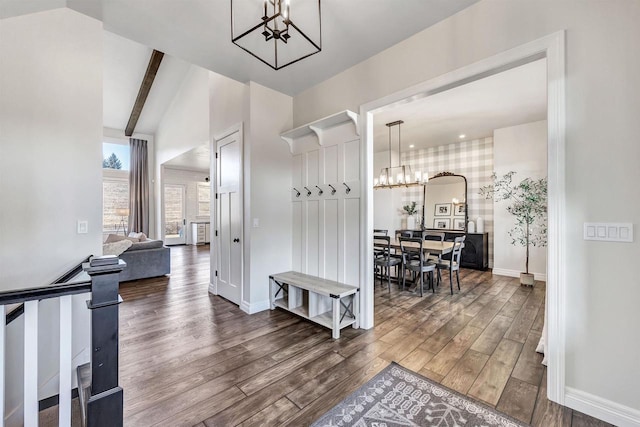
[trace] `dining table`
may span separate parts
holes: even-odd
[[[423,250],[426,254],[433,255],[443,255],[452,252],[454,246],[454,242],[450,241],[444,241],[424,240],[422,244]],[[401,248],[399,239],[393,239],[393,237],[390,241],[390,247],[399,251]],[[414,247],[418,249],[419,245],[417,242],[407,241],[405,243],[405,247]]]

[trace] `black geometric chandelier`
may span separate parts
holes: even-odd
[[[233,43],[272,68],[278,70],[317,53],[321,51],[321,9],[320,0],[231,0],[231,35]]]

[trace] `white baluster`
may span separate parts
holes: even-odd
[[[60,297],[60,357],[59,380],[59,426],[71,426],[71,400],[72,378],[72,295]]]
[[[39,410],[38,399],[38,300],[33,301],[28,301],[24,303],[24,406],[24,427],[38,427],[38,421]]]
[[[4,427],[5,399],[5,392],[4,394],[5,386],[5,342],[6,320],[6,309],[4,305],[0,305],[0,321],[2,322],[0,326],[0,427]]]

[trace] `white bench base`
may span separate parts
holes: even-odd
[[[318,277],[290,271],[285,273],[276,274],[269,276],[270,290],[270,304],[272,310],[279,307],[328,328],[332,329],[332,337],[337,340],[340,336],[340,330],[350,325],[359,329],[359,300],[358,296],[359,288],[341,283],[324,279]]]

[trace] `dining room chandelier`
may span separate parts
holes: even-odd
[[[374,188],[378,189],[424,185],[428,180],[428,173],[420,171],[413,172],[410,165],[401,164],[401,126],[404,122],[401,120],[385,123],[389,130],[389,167],[386,167],[381,170],[378,178],[374,178]],[[392,151],[391,147],[392,133],[392,127],[397,126],[398,134],[398,166],[392,166]]]
[[[232,42],[245,51],[275,70],[281,69],[304,59],[321,51],[321,7],[320,0],[231,0],[231,20]]]

